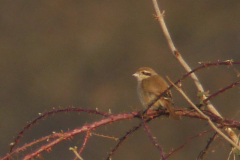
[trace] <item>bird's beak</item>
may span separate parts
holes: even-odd
[[[139,77],[139,74],[135,73],[131,76],[137,77],[135,78]]]

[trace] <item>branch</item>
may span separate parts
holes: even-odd
[[[214,97],[218,96],[217,95],[222,93],[229,89],[233,88],[234,87],[239,84],[240,84],[240,80],[237,81],[227,86],[222,89],[221,89],[215,93],[211,95],[206,99],[203,101],[205,103]]]
[[[75,154],[76,156],[74,160],[77,160],[77,158],[81,159],[79,158],[84,149],[89,138],[91,133],[89,132],[91,131],[87,131],[86,135],[84,139],[84,141],[81,148],[78,153],[76,152]]]
[[[109,154],[107,158],[105,159],[107,160],[111,160],[111,158],[112,156],[119,147],[127,138],[129,136],[136,131],[141,127],[143,126],[143,122],[142,121],[139,125],[134,127],[130,130],[122,137],[120,138],[118,143],[117,144],[112,150]],[[147,123],[151,121],[153,119],[157,117],[155,117],[151,119],[150,118],[146,120]]]
[[[134,117],[140,118],[137,112],[131,112],[133,113],[114,115],[109,116],[106,118],[88,125],[85,125],[80,128],[75,129],[64,133],[60,133],[54,134],[57,138],[54,140],[50,142],[47,142],[47,144],[43,145],[34,151],[24,157],[23,160],[27,160],[32,158],[40,154],[41,152],[51,150],[52,147],[61,142],[65,140],[70,139],[74,136],[84,132],[87,132],[101,126],[117,121],[126,119],[130,119]],[[16,153],[18,152],[14,151],[12,152],[0,160],[4,160],[9,158],[13,153],[13,152]],[[27,148],[25,147],[30,145],[28,145],[27,144],[20,148],[25,149]],[[38,140],[37,140],[32,143],[37,144],[35,143],[40,141]],[[43,138],[46,139],[47,137]],[[50,137],[49,135],[48,138]],[[42,141],[43,137],[41,140]],[[58,135],[60,136],[57,136]]]
[[[145,130],[147,133],[150,139],[154,145],[156,147],[158,147],[156,148],[160,151],[162,159],[163,160],[167,159],[165,158],[163,150],[160,146],[156,141],[152,134],[151,133],[151,132],[147,125],[146,124],[144,119],[142,118],[143,125],[145,129]]]
[[[174,153],[180,150],[181,149],[188,143],[193,139],[201,136],[209,132],[213,131],[213,129],[211,129],[206,131],[205,131],[199,134],[192,137],[190,137],[185,141],[183,145],[182,145],[176,149],[170,152],[169,153],[166,157],[167,158],[168,158]]]
[[[193,108],[199,112],[197,113],[200,113],[204,118],[208,120],[208,122],[213,129],[226,140],[235,147],[239,150],[240,150],[240,146],[239,146],[233,141],[229,138],[216,127],[209,117],[202,112],[188,97],[182,90],[182,89],[178,87],[168,78],[168,79],[170,82],[182,95]]]
[[[211,137],[206,146],[204,150],[200,152],[199,156],[198,156],[197,160],[202,160],[205,156],[207,152],[207,151],[212,143],[215,139],[217,137],[217,133],[215,132],[213,136]]]
[[[172,53],[175,57],[177,59],[187,72],[191,72],[192,69],[190,67],[185,61],[182,57],[180,53],[177,51],[176,47],[175,47],[167,28],[162,14],[161,13],[160,8],[158,6],[157,0],[152,0],[153,2],[154,7],[157,14],[157,17],[156,17],[159,22],[165,36],[169,46]],[[193,73],[190,75],[194,82],[197,88],[200,92],[204,92],[203,86],[202,86],[195,73]],[[207,103],[207,105],[208,109],[212,112],[220,117],[221,117],[220,113],[216,110],[210,102],[209,100]],[[203,95],[204,97],[204,99],[206,99],[205,95]]]

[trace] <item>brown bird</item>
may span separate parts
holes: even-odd
[[[156,73],[153,69],[146,67],[142,67],[135,73],[132,75],[137,78],[138,83],[137,90],[139,98],[145,109],[147,109],[150,104],[155,100],[157,99],[159,95],[165,91],[168,87],[168,85],[164,79]],[[174,118],[175,119],[179,119],[179,117],[174,111],[172,107],[173,103],[172,95],[171,94],[170,90],[154,103],[150,109],[153,110],[164,109],[168,108],[167,109],[169,112],[170,117]]]

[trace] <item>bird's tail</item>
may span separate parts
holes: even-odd
[[[172,105],[169,103],[165,103],[165,106],[169,112],[170,117],[176,120],[179,120],[180,118],[180,116],[176,114],[174,110]]]

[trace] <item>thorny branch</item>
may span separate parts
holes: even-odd
[[[160,151],[162,159],[163,160],[165,160],[166,159],[164,153],[163,149],[162,149],[153,136],[150,130],[146,124],[144,119],[142,117],[143,126],[144,126],[146,133],[147,131],[148,136],[156,148]]]
[[[72,108],[56,109],[54,108],[53,110],[45,113],[39,113],[40,116],[35,119],[25,126],[22,131],[19,132],[17,137],[15,139],[11,146],[10,150],[10,154],[13,151],[17,143],[19,143],[19,141],[22,136],[24,132],[34,125],[39,121],[49,116],[57,113],[66,112],[82,112],[93,113],[97,115],[101,115],[106,117],[110,115],[108,113],[100,112],[100,111],[84,109],[71,107]]]
[[[198,157],[198,160],[202,160],[205,156],[210,146],[214,140],[217,136],[218,135],[216,131],[212,137],[211,137],[203,151],[201,151]]]

